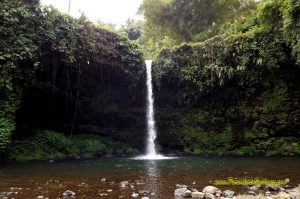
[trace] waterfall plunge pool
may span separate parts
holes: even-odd
[[[174,198],[174,191],[176,188],[176,184],[185,184],[200,190],[213,181],[217,179],[227,179],[228,177],[245,178],[251,178],[284,179],[289,178],[291,185],[300,184],[300,157],[180,157],[175,159],[159,160],[137,160],[129,158],[105,158],[91,159],[65,160],[50,162],[45,162],[13,163],[0,166],[0,198],[4,197],[13,198],[17,199],[26,198],[36,198],[39,196],[43,196],[51,198],[62,198],[63,191],[71,190],[76,193],[76,198],[86,198],[88,199],[101,198],[99,194],[104,193],[109,194],[103,198],[118,199],[121,195],[125,198],[131,198],[131,193],[143,190],[149,191],[147,196],[151,198],[165,199]],[[222,190],[229,189],[236,191],[245,191],[247,188],[240,186],[216,186]],[[120,188],[120,181],[128,181],[133,187]],[[106,178],[105,182],[100,180]]]

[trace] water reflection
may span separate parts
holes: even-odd
[[[148,160],[150,161],[146,161],[146,180],[145,178],[146,188],[147,190],[144,191],[150,191],[150,194],[154,196],[151,197],[154,198],[158,198],[160,185],[161,183],[159,179],[160,179],[160,173],[158,167],[158,161],[152,160]],[[156,195],[153,195],[154,193]]]

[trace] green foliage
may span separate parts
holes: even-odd
[[[47,159],[59,159],[69,157],[94,157],[103,155],[107,154],[126,155],[133,155],[138,153],[138,150],[129,146],[125,144],[119,143],[115,141],[103,139],[102,137],[94,135],[75,135],[71,137],[62,134],[54,131],[44,130],[40,131],[38,130],[36,135],[26,139],[25,140],[13,141],[10,146],[8,152],[10,156],[9,158],[13,160],[20,161],[38,160]]]

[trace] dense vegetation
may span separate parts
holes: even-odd
[[[161,145],[174,149],[183,148],[185,152],[196,154],[264,154],[270,155],[287,154],[300,154],[300,85],[299,80],[300,76],[299,59],[299,22],[300,6],[299,1],[294,0],[282,1],[275,0],[260,3],[256,11],[245,20],[234,22],[228,30],[200,43],[186,43],[174,48],[163,50],[155,60],[156,101],[159,108],[157,119]]]
[[[1,83],[0,92],[0,147],[1,157],[8,154],[13,157],[28,156],[28,159],[47,158],[47,153],[51,156],[57,153],[65,153],[66,145],[75,145],[77,137],[71,135],[85,134],[101,136],[114,140],[113,142],[122,142],[124,146],[128,148],[126,142],[136,147],[142,145],[144,126],[144,69],[142,55],[128,39],[110,31],[97,27],[82,17],[78,19],[62,14],[52,7],[41,7],[36,1],[5,0],[0,2],[1,11],[0,16],[1,21],[0,30],[0,59],[1,71],[0,79]],[[44,135],[44,128],[64,133],[67,137],[58,137],[57,133],[51,131]],[[48,146],[56,144],[60,145],[60,141],[63,146],[57,146],[52,153]],[[97,147],[103,147],[103,142],[100,146],[96,145],[98,139],[94,139],[93,144]],[[71,152],[68,148],[68,153],[76,155],[77,152]],[[69,139],[75,140],[73,144]],[[129,139],[134,135],[135,139]]]
[[[192,154],[234,154],[295,155],[300,154],[300,39],[300,4],[298,0],[263,0],[258,2],[253,0],[144,0],[139,12],[144,15],[145,21],[128,20],[128,23],[119,30],[113,30],[113,26],[92,24],[83,16],[77,19],[61,13],[51,7],[41,7],[37,0],[1,0],[0,6],[0,157],[15,160],[28,160],[73,157],[89,157],[107,154],[135,154],[144,150],[145,127],[145,69],[143,59],[154,58],[153,71],[157,126],[159,136],[157,142],[162,151],[179,151]]]

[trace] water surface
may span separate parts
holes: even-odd
[[[225,179],[229,177],[244,178],[253,178],[258,177],[272,179],[284,179],[289,178],[292,185],[300,184],[300,157],[181,157],[183,158],[164,160],[136,160],[128,158],[109,158],[69,160],[46,162],[14,163],[0,166],[0,198],[5,197],[18,199],[19,198],[36,198],[40,195],[51,198],[62,198],[62,193],[68,189],[76,192],[76,198],[89,198],[87,199],[101,198],[99,194],[106,193],[109,195],[102,198],[131,198],[131,193],[143,190],[149,192],[148,197],[165,199],[174,198],[173,194],[177,183],[181,184],[185,184],[200,190],[214,180],[219,179]],[[135,187],[121,188],[119,183],[125,180],[129,181]],[[237,186],[232,187],[218,187],[223,190],[228,188],[238,191],[244,191],[245,187]],[[101,178],[106,178],[106,182],[101,182]],[[112,192],[106,192],[111,188]]]

